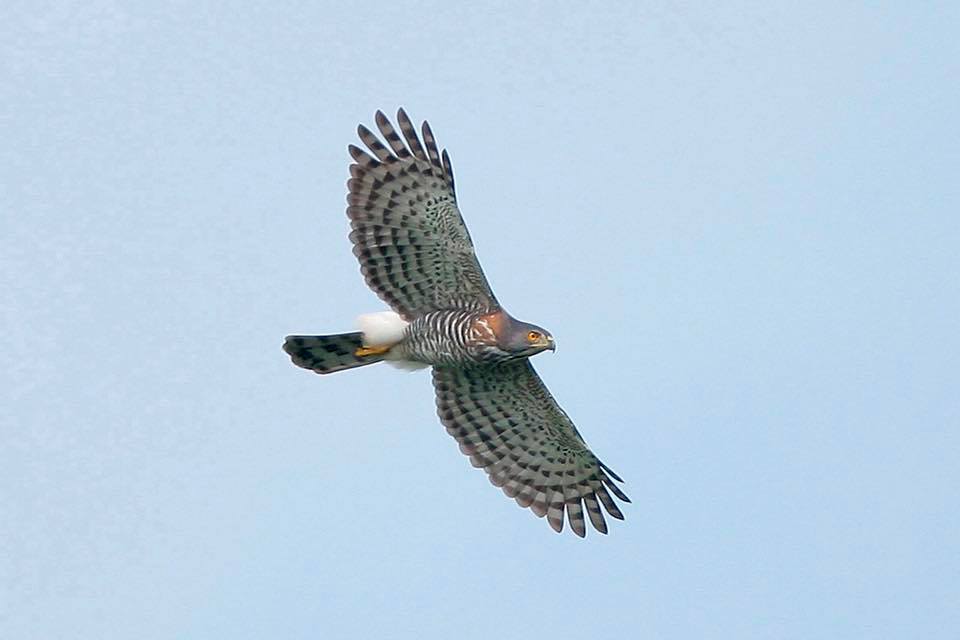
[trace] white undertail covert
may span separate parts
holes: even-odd
[[[403,340],[404,332],[409,323],[402,319],[396,312],[390,311],[378,312],[360,315],[356,320],[357,327],[362,334],[363,345],[367,347],[390,347]]]

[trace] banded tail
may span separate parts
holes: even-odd
[[[386,352],[366,355],[356,355],[364,350],[363,333],[359,332],[322,336],[287,336],[283,348],[289,354],[296,365],[320,374],[326,374],[376,363],[384,360]]]
[[[376,363],[384,360],[389,350],[403,339],[408,323],[392,310],[361,315],[357,319],[357,325],[360,330],[356,332],[323,336],[287,336],[283,349],[289,354],[296,365],[323,374],[335,372]]]

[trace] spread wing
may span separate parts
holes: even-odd
[[[562,531],[565,512],[572,530],[582,538],[586,533],[584,509],[594,528],[603,533],[608,532],[600,505],[614,518],[624,519],[611,494],[628,503],[628,498],[613,481],[623,481],[590,451],[571,421],[553,398],[527,359],[502,364],[461,368],[435,366],[433,373],[438,413],[448,432],[458,440],[462,452],[469,456],[472,464],[485,470],[493,484],[500,487],[521,506],[531,508],[538,517],[546,516],[551,527],[558,532]]]
[[[407,114],[401,109],[397,114],[402,138],[381,111],[376,114],[377,125],[389,148],[362,124],[357,130],[369,153],[351,144],[348,150],[356,163],[351,164],[347,213],[352,227],[350,238],[367,284],[400,315],[409,320],[428,311],[446,308],[474,308],[485,311],[497,308],[497,303],[478,262],[469,234],[456,203],[452,168],[446,150],[440,153],[429,125],[425,121],[422,126],[423,144]]]

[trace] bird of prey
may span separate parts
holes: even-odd
[[[333,335],[286,337],[284,349],[298,366],[325,374],[385,361],[407,369],[431,366],[439,419],[474,466],[485,469],[492,483],[561,533],[566,515],[572,530],[583,538],[587,518],[600,533],[608,533],[601,505],[612,518],[624,519],[612,496],[630,502],[615,482],[623,481],[592,453],[566,413],[559,407],[528,359],[544,350],[556,350],[553,336],[545,329],[513,318],[499,304],[481,269],[456,201],[452,166],[446,150],[441,153],[429,124],[422,122],[421,137],[403,108],[396,114],[400,133],[379,110],[375,117],[383,141],[361,124],[357,131],[367,151],[352,145],[347,213],[352,228],[349,237],[367,284],[394,310],[359,316],[358,331]]]

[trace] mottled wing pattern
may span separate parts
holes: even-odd
[[[497,303],[478,262],[469,234],[457,206],[452,169],[446,150],[440,153],[429,125],[425,121],[422,126],[423,144],[405,111],[398,111],[399,134],[381,111],[376,113],[376,123],[388,147],[372,132],[362,125],[357,130],[368,152],[352,145],[348,149],[355,162],[351,165],[347,211],[352,227],[350,237],[367,283],[377,294],[405,319],[410,320],[427,311],[449,308],[495,309]]]
[[[623,481],[589,450],[570,419],[555,401],[527,359],[494,365],[466,367],[435,367],[433,374],[439,416],[447,430],[459,443],[461,451],[469,456],[473,466],[485,469],[494,485],[498,486],[521,506],[530,508],[540,517],[546,516],[551,527],[559,533],[563,528],[565,512],[573,532],[582,537],[586,535],[585,518],[602,534],[608,531],[600,505],[614,518],[624,519],[611,494],[628,503],[628,498],[613,481]]]

